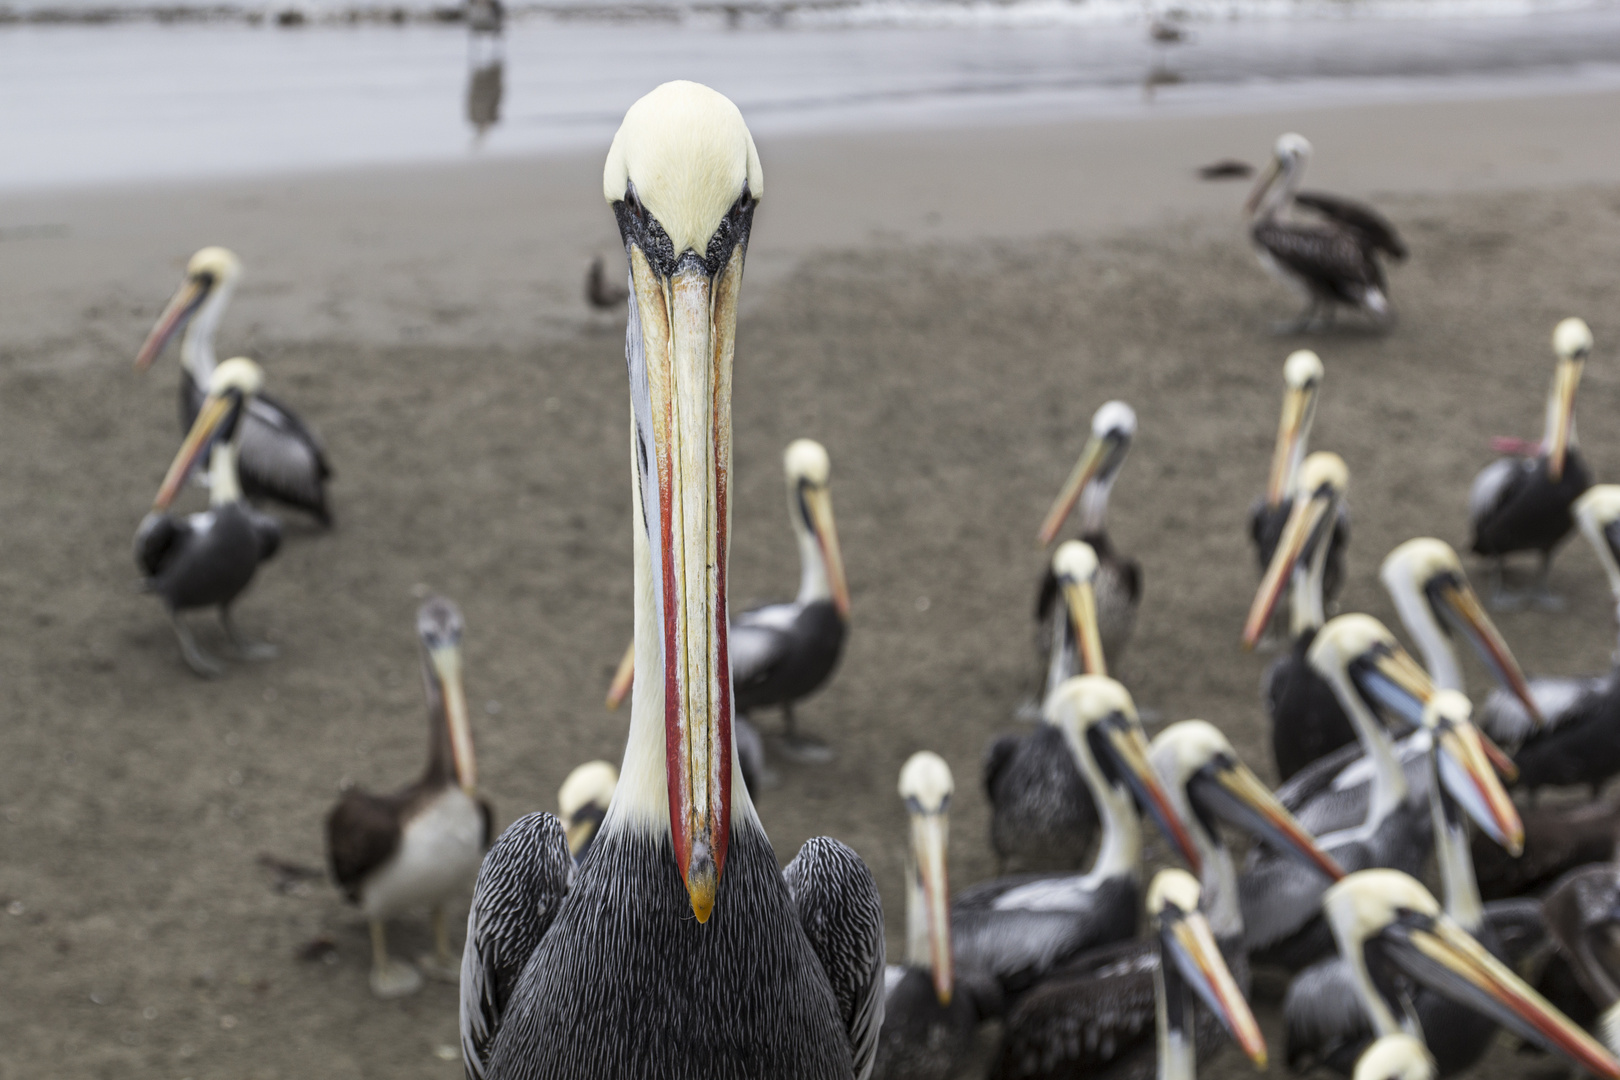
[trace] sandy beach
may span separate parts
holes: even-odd
[[[465,609],[467,688],[475,707],[481,783],[502,822],[553,805],[558,783],[580,761],[621,755],[626,719],[600,702],[632,620],[622,318],[588,312],[580,295],[586,262],[619,249],[593,155],[4,196],[0,201],[0,445],[11,466],[3,500],[0,774],[0,1077],[457,1078],[455,988],[437,983],[398,1003],[371,999],[365,923],[320,876],[292,881],[259,865],[260,855],[320,870],[322,819],[344,781],[389,789],[421,769],[425,725],[411,617],[420,596],[442,590]],[[1605,419],[1620,409],[1620,147],[1611,136],[1620,94],[1551,95],[760,139],[768,189],[755,223],[736,358],[733,593],[742,604],[790,595],[798,573],[782,505],[780,449],[798,435],[825,442],[854,603],[852,638],[836,680],[799,718],[839,751],[832,767],[773,762],[782,780],[758,805],[783,860],[812,834],[840,837],[869,861],[886,899],[891,952],[901,945],[905,829],[895,775],[913,750],[937,749],[956,771],[950,874],[957,888],[992,874],[978,755],[1031,686],[1035,531],[1099,404],[1117,396],[1137,408],[1141,433],[1114,494],[1112,535],[1145,565],[1146,601],[1120,677],[1161,722],[1197,716],[1218,722],[1262,775],[1272,772],[1257,682],[1269,657],[1242,652],[1237,637],[1258,577],[1244,531],[1248,506],[1264,485],[1285,355],[1303,342],[1267,330],[1296,307],[1248,251],[1237,211],[1245,186],[1197,182],[1193,169],[1220,156],[1260,160],[1277,132],[1300,129],[1317,144],[1310,184],[1375,201],[1407,235],[1414,257],[1390,275],[1401,322],[1387,337],[1344,332],[1312,340],[1328,367],[1314,443],[1349,462],[1354,533],[1344,605],[1396,623],[1375,571],[1394,544],[1427,533],[1466,548],[1466,489],[1496,434],[1537,435],[1556,320],[1580,313],[1600,343],[1580,388],[1581,446],[1600,480],[1620,476],[1620,447]],[[129,541],[176,447],[173,357],[140,378],[129,363],[190,253],[207,242],[233,246],[247,273],[221,334],[222,356],[248,353],[326,438],[337,472],[331,535],[295,526],[238,611],[243,626],[280,644],[281,657],[204,684],[184,669],[159,605],[137,592]],[[1499,625],[1529,673],[1599,671],[1614,648],[1613,609],[1595,557],[1577,539],[1553,573],[1569,613],[1503,615]],[[1501,1046],[1474,1075],[1539,1076],[1547,1065]],[[428,947],[425,919],[395,928],[402,953]],[[1259,1008],[1279,1070],[1285,1069],[1275,1004]],[[1251,1075],[1230,1053],[1209,1074]],[[1488,676],[1469,658],[1470,689],[1484,694]],[[305,960],[323,934],[336,948]]]

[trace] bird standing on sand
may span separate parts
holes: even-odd
[[[242,491],[251,499],[267,499],[311,514],[320,524],[330,526],[332,519],[327,500],[326,483],[332,474],[322,444],[310,428],[288,407],[267,395],[257,396],[244,420],[239,465]],[[140,349],[134,365],[139,372],[148,368],[176,333],[185,328],[181,349],[180,415],[182,429],[190,428],[212,384],[215,372],[214,336],[241,274],[240,260],[224,247],[203,248],[192,257],[184,279]]]
[[[697,1080],[865,1080],[883,1017],[884,960],[882,907],[871,873],[850,848],[827,838],[811,838],[783,871],[742,782],[733,747],[727,604],[732,448],[731,393],[738,293],[762,173],[752,138],[735,105],[706,86],[676,81],[660,86],[630,108],[607,156],[603,191],[619,223],[634,282],[625,341],[632,409],[636,669],[628,742],[617,788],[589,858],[574,873],[561,824],[551,814],[530,814],[506,830],[487,856],[475,891],[461,981],[461,1034],[467,1075],[495,1080]]]
[[[263,382],[262,372],[252,361],[237,357],[220,365],[195,421],[167,473],[150,512],[139,526],[134,543],[136,561],[145,575],[144,588],[164,600],[185,661],[199,675],[210,678],[223,674],[223,667],[200,648],[179,613],[203,607],[217,607],[224,630],[238,655],[245,659],[270,659],[277,651],[267,643],[249,644],[238,635],[230,609],[252,580],[259,565],[273,556],[280,545],[281,531],[278,521],[253,509],[243,500],[236,469],[246,415]],[[210,508],[180,519],[167,511],[193,467],[205,458],[209,461]]]
[[[593,258],[586,277],[585,294],[587,302],[594,310],[613,310],[627,302],[629,293],[626,286],[610,280],[607,275],[605,260],[599,255]]]
[[[431,598],[419,608],[417,622],[429,719],[428,763],[421,778],[391,794],[378,796],[357,788],[349,789],[328,815],[325,826],[328,860],[333,878],[370,921],[373,957],[370,985],[376,997],[393,998],[416,992],[422,981],[416,967],[388,956],[385,921],[415,908],[431,908],[436,955],[420,960],[420,967],[439,977],[455,982],[458,965],[449,944],[445,921],[445,904],[470,886],[494,832],[491,804],[477,796],[474,748],[461,671],[462,615],[448,599]]]

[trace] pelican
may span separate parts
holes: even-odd
[[[1375,868],[1350,875],[1329,889],[1322,905],[1339,951],[1349,966],[1360,1002],[1381,1037],[1400,1033],[1417,1034],[1418,1021],[1405,1005],[1416,985],[1484,1013],[1526,1041],[1557,1054],[1600,1077],[1620,1077],[1620,1062],[1516,975],[1446,913],[1422,885],[1403,872]]]
[[[1134,937],[1139,916],[1142,836],[1138,808],[1153,817],[1172,844],[1196,867],[1197,853],[1187,829],[1150,765],[1148,743],[1129,692],[1111,678],[1086,675],[1070,679],[1052,696],[1051,717],[1089,788],[1102,820],[1102,839],[1090,871],[1060,875],[1014,875],[983,882],[960,893],[952,907],[952,931],[957,971],[975,979],[994,979],[1010,997],[1025,991],[1056,966],[1099,946]]]
[[[1283,332],[1298,333],[1313,327],[1319,315],[1330,325],[1337,307],[1342,305],[1367,314],[1382,328],[1395,320],[1379,255],[1400,261],[1407,251],[1390,223],[1372,208],[1341,197],[1297,192],[1312,150],[1310,142],[1295,132],[1279,136],[1270,162],[1244,208],[1250,219],[1250,236],[1263,268],[1307,299],[1307,305],[1297,320],[1280,328]],[[1293,220],[1288,211],[1301,206],[1315,212],[1319,220],[1305,222]]]
[[[1148,1076],[1157,1057],[1159,1075],[1190,1076],[1192,1052],[1207,1056],[1221,1044],[1218,1006],[1193,1024],[1180,1023],[1167,1032],[1161,1010],[1158,1047],[1148,1035],[1155,1017],[1155,983],[1160,976],[1174,976],[1180,964],[1165,969],[1153,945],[1133,942],[1099,950],[1065,965],[1026,996],[1006,1019],[997,1077],[1104,1076],[1110,1078]],[[1277,847],[1330,882],[1343,873],[1241,761],[1221,731],[1204,721],[1191,720],[1171,725],[1154,740],[1150,753],[1153,767],[1187,826],[1201,866],[1201,914],[1207,917],[1209,957],[1230,970],[1238,1001],[1248,979],[1235,865],[1217,827],[1222,821]]]
[[[214,336],[242,271],[239,259],[223,247],[208,247],[197,252],[190,260],[185,277],[139,351],[134,365],[139,372],[147,369],[179,330],[186,329],[181,348],[180,417],[183,430],[191,427],[216,376]],[[240,459],[241,488],[250,499],[267,499],[310,513],[321,525],[332,525],[325,487],[332,473],[320,440],[296,413],[268,395],[257,396],[244,420]]]
[[[199,675],[210,678],[223,674],[223,667],[200,648],[179,613],[203,607],[218,607],[222,626],[237,653],[245,659],[269,659],[277,652],[270,644],[245,642],[235,627],[230,608],[249,585],[259,565],[274,555],[281,539],[280,523],[245,504],[238,481],[237,460],[242,440],[244,415],[263,384],[262,371],[252,361],[238,357],[218,366],[212,387],[157,494],[152,510],[140,524],[134,540],[135,559],[145,575],[144,588],[164,600],[185,661]],[[181,519],[167,512],[190,470],[206,456],[209,463],[210,509]]]
[[[783,453],[789,510],[800,553],[801,583],[796,600],[749,609],[731,621],[729,644],[736,711],[751,715],[756,708],[781,707],[786,727],[784,745],[792,756],[809,761],[830,761],[831,752],[820,740],[798,734],[792,706],[822,688],[838,664],[848,632],[850,602],[833,514],[829,487],[830,461],[824,446],[810,439],[797,439]],[[615,708],[633,681],[634,660],[628,653],[609,692],[608,705]],[[760,744],[758,764],[745,759],[752,780],[763,767],[763,748]]]
[[[506,830],[487,855],[475,889],[461,979],[461,1034],[467,1075],[490,1080],[755,1077],[807,1080],[862,1080],[868,1075],[883,1014],[884,937],[881,905],[871,873],[851,849],[831,839],[814,837],[782,871],[742,781],[732,743],[727,607],[732,428],[730,391],[738,293],[754,208],[764,186],[755,144],[735,105],[706,86],[672,81],[631,106],[607,156],[603,187],[624,241],[632,281],[625,346],[631,386],[636,668],[652,676],[634,681],[628,742],[615,794],[588,859],[573,873],[562,825],[550,814],[530,814]]]
[[[1530,601],[1543,608],[1560,611],[1562,603],[1547,587],[1553,553],[1574,528],[1571,510],[1574,502],[1592,483],[1591,473],[1578,449],[1573,404],[1585,362],[1594,344],[1591,332],[1584,320],[1569,317],[1556,326],[1552,342],[1558,360],[1546,404],[1543,437],[1529,455],[1501,457],[1477,474],[1468,493],[1473,553],[1495,560],[1496,593],[1492,601],[1502,608],[1518,607],[1523,600],[1505,592],[1505,563],[1507,555],[1527,551],[1539,552],[1542,564]]]
[[[1421,1040],[1404,1032],[1382,1036],[1367,1047],[1356,1063],[1351,1080],[1437,1080],[1434,1060]]]
[[[436,956],[422,960],[422,968],[454,982],[457,970],[445,924],[445,904],[471,885],[494,830],[491,804],[477,796],[475,755],[461,669],[462,614],[452,602],[432,597],[419,608],[417,622],[429,716],[429,756],[421,778],[389,795],[375,795],[357,788],[349,789],[326,817],[326,845],[331,874],[351,902],[359,906],[370,921],[373,955],[370,985],[375,996],[394,999],[417,991],[422,976],[410,964],[389,958],[385,922],[413,908],[431,907]]]
[[[576,863],[583,862],[590,849],[611,802],[618,779],[617,769],[609,762],[597,760],[576,767],[565,780],[558,794],[559,811],[558,818],[563,823],[570,853]]]
[[[1291,582],[1291,651],[1272,662],[1262,679],[1262,694],[1271,722],[1273,757],[1281,780],[1287,781],[1313,762],[1356,740],[1356,732],[1332,687],[1308,661],[1309,651],[1324,620],[1324,578],[1338,533],[1338,511],[1348,484],[1348,469],[1337,455],[1320,451],[1308,457],[1300,469],[1286,522],[1250,612],[1243,638],[1245,646],[1252,648],[1271,619],[1285,583]]]
[[[1522,896],[1542,891],[1571,869],[1592,863],[1608,861],[1620,851],[1620,804],[1612,799],[1587,802],[1539,803],[1520,809],[1525,832],[1524,851],[1516,857],[1508,854],[1479,834],[1473,842],[1473,863],[1481,894],[1487,901]]]
[[[982,772],[983,784],[992,809],[991,840],[1003,872],[1014,859],[1022,869],[1069,869],[1078,865],[1090,847],[1097,828],[1097,811],[1086,784],[1064,742],[1062,731],[1049,721],[1046,706],[1061,685],[1076,674],[1107,675],[1098,633],[1093,584],[1099,563],[1089,544],[1068,540],[1056,548],[1051,565],[1058,595],[1051,608],[1046,635],[1050,643],[1042,705],[1037,711],[1038,725],[1032,733],[1000,735],[987,746]]]
[[[1090,436],[1079,459],[1041,527],[1039,541],[1043,548],[1050,545],[1077,502],[1080,507],[1080,538],[1093,549],[1100,564],[1095,581],[1095,595],[1102,650],[1111,665],[1117,666],[1133,631],[1142,593],[1142,569],[1136,560],[1117,554],[1106,531],[1106,515],[1110,491],[1130,449],[1137,427],[1135,412],[1125,402],[1109,401],[1099,408],[1093,416]],[[1058,592],[1057,581],[1049,565],[1038,590],[1036,621],[1043,622]]]
[[[953,968],[947,871],[948,810],[954,784],[948,765],[934,752],[920,751],[907,760],[900,774],[899,792],[910,818],[910,846],[906,880],[907,914],[905,964],[888,966],[885,973],[885,1008],[873,1076],[879,1080],[942,1080],[954,1074],[971,1050],[979,1021],[1000,1011],[999,990],[993,982],[957,980]]]
[[[1568,1015],[1595,1030],[1611,1053],[1620,1053],[1620,956],[1615,949],[1620,940],[1620,868],[1610,861],[1582,867],[1566,875],[1547,896],[1541,907],[1564,980],[1576,984],[1554,999]],[[1542,986],[1550,982],[1544,973]]]
[[[1303,463],[1306,459],[1324,370],[1320,357],[1312,350],[1298,350],[1289,355],[1284,365],[1285,397],[1266,492],[1250,509],[1250,531],[1262,573],[1269,567],[1289,516]],[[1343,586],[1345,557],[1351,527],[1347,507],[1341,499],[1336,509],[1322,584],[1324,599],[1336,599]]]

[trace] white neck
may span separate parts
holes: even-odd
[[[790,496],[790,518],[796,535],[801,565],[801,578],[797,601],[801,605],[830,599],[832,595],[825,561],[819,540],[805,523],[796,491]]]
[[[1184,1015],[1178,1018],[1181,1027],[1172,1030],[1169,1020],[1169,1003],[1165,987],[1166,967],[1172,961],[1161,954],[1160,963],[1154,970],[1157,1025],[1157,1080],[1195,1080],[1196,1068],[1195,1043],[1185,1035],[1194,1030],[1195,1019],[1191,1008],[1183,1008]],[[1187,997],[1184,993],[1184,1005]]]
[[[242,497],[237,468],[238,451],[236,438],[216,444],[212,449],[209,467],[210,505],[217,506],[239,501]],[[244,415],[238,419],[238,424],[245,423],[246,401],[242,407]]]
[[[1401,1033],[1405,1030],[1383,997],[1375,988],[1366,965],[1364,948],[1359,944],[1355,947],[1340,950],[1350,967],[1354,983],[1366,1014],[1372,1021],[1377,1037]]]
[[[1093,866],[1086,876],[1094,881],[1127,875],[1133,880],[1139,880],[1141,872],[1141,824],[1133,799],[1123,785],[1117,786],[1106,781],[1083,733],[1077,746],[1071,743],[1083,776],[1096,802],[1102,826],[1102,839]]]
[[[1071,642],[1067,605],[1060,590],[1053,606],[1051,621],[1051,641],[1045,692],[1042,703],[1044,716],[1046,711],[1045,707],[1059,687],[1069,678],[1080,673],[1078,657],[1076,653],[1077,645]]]
[[[1307,631],[1319,629],[1325,621],[1325,614],[1323,594],[1326,563],[1331,545],[1331,533],[1318,545],[1306,566],[1296,569],[1292,579],[1291,604],[1291,633],[1295,638]],[[1336,520],[1329,520],[1325,527],[1331,529],[1336,526]]]
[[[1425,666],[1436,689],[1448,689],[1466,693],[1466,689],[1459,661],[1449,636],[1439,622],[1427,598],[1418,588],[1403,580],[1397,585],[1388,588],[1402,622],[1424,656]]]
[[[1345,711],[1352,721],[1363,749],[1374,770],[1370,785],[1367,817],[1363,829],[1374,829],[1406,800],[1407,792],[1406,780],[1393,744],[1381,725],[1351,684],[1348,674],[1341,668],[1330,672],[1328,679]]]
[[[1103,532],[1110,493],[1115,477],[1111,474],[1104,477],[1098,477],[1087,483],[1081,493],[1079,510],[1080,516],[1080,532],[1083,537]]]
[[[928,935],[927,899],[923,889],[915,852],[908,857],[906,904],[906,966],[932,971],[933,963]]]
[[[216,363],[214,340],[220,322],[234,288],[234,283],[221,283],[215,286],[187,327],[181,346],[181,361],[200,388],[206,392]]]
[[[1467,825],[1463,820],[1450,821],[1446,812],[1447,795],[1441,784],[1439,772],[1444,767],[1439,758],[1437,740],[1432,743],[1429,751],[1431,823],[1435,839],[1436,856],[1443,887],[1444,907],[1447,914],[1471,934],[1478,934],[1484,922],[1483,907],[1472,860]]]
[[[1205,842],[1201,829],[1195,829],[1203,866],[1201,876],[1202,900],[1200,905],[1204,910],[1212,931],[1219,943],[1242,937],[1244,926],[1241,911],[1236,867],[1232,856],[1225,844],[1217,841],[1212,845]]]

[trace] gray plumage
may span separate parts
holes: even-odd
[[[1059,729],[1043,721],[1031,733],[998,735],[987,747],[982,769],[983,783],[991,808],[991,844],[1007,870],[1009,862],[1022,871],[1065,870],[1078,867],[1095,840],[1099,820],[1094,800]]]
[[[324,488],[332,473],[320,439],[292,410],[274,398],[260,393],[249,400],[241,431],[238,471],[243,491],[250,499],[268,499],[309,513],[325,526],[333,523]],[[180,416],[182,431],[190,431],[207,393],[183,367],[180,385]]]
[[[1139,887],[1131,877],[1123,875],[1098,880],[1078,875],[1015,875],[986,882],[963,891],[952,903],[952,939],[956,968],[962,977],[996,981],[1007,995],[1021,994],[1058,966],[1095,949],[1135,936],[1139,919]],[[1043,893],[1038,901],[1017,901],[1018,906],[1008,906],[1011,893],[1022,888]]]
[[[230,605],[249,585],[260,563],[272,557],[279,548],[281,533],[279,522],[237,500],[184,517],[163,513],[150,513],[142,520],[134,540],[135,559],[145,576],[144,587],[162,598],[172,611]]]

